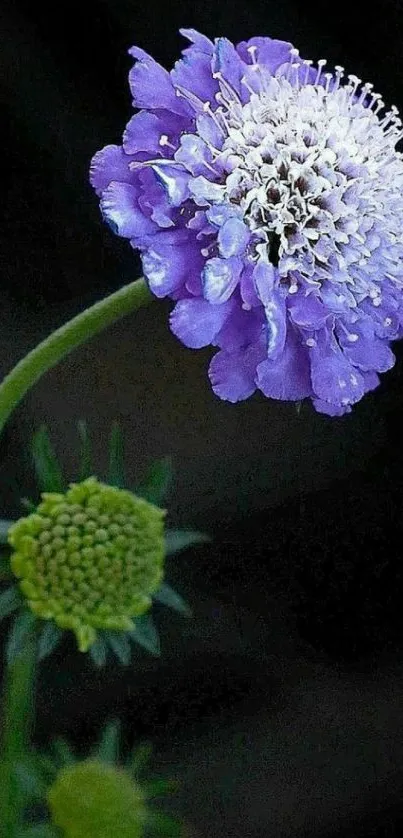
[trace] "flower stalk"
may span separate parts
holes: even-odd
[[[72,351],[126,315],[149,303],[153,298],[144,279],[140,278],[115,292],[83,311],[54,332],[25,356],[4,379],[0,386],[0,433],[11,414],[28,391],[39,379]]]
[[[15,769],[18,763],[29,751],[30,738],[33,724],[35,689],[37,645],[36,631],[33,629],[27,633],[24,645],[17,656],[5,666],[4,676],[1,749],[0,788],[0,838],[14,838],[23,816],[23,802]]]

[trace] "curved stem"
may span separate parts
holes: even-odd
[[[77,347],[109,326],[122,317],[147,304],[154,298],[144,279],[141,278],[115,292],[78,315],[51,334],[23,358],[4,379],[0,386],[0,433],[12,412],[28,391],[39,379],[45,373]]]
[[[34,629],[29,635],[23,648],[14,660],[5,666],[3,695],[0,786],[0,838],[14,838],[17,828],[21,825],[22,813],[22,801],[15,771],[16,764],[25,756],[30,755],[30,742],[33,722],[35,694],[36,656],[37,650],[36,633]]]

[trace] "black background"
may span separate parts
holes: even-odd
[[[173,523],[193,524],[213,533],[215,544],[188,553],[169,567],[170,577],[197,607],[192,627],[162,612],[157,615],[165,642],[163,658],[156,663],[141,655],[129,674],[112,665],[96,676],[68,642],[43,671],[44,685],[38,705],[38,741],[45,742],[56,733],[66,733],[83,750],[106,716],[119,712],[127,721],[127,743],[146,736],[156,743],[156,769],[177,774],[183,783],[176,804],[200,836],[399,835],[403,821],[402,651],[402,350],[396,346],[397,364],[378,389],[343,420],[329,420],[304,407],[299,417],[291,405],[273,405],[258,397],[234,409],[215,401],[204,378],[208,352],[200,355],[181,349],[168,333],[164,303],[159,311],[137,315],[47,376],[20,407],[2,437],[0,473],[6,516],[16,512],[20,486],[34,492],[29,462],[21,450],[34,426],[47,420],[66,469],[74,476],[74,421],[85,414],[96,437],[100,470],[105,461],[105,438],[111,419],[120,418],[128,438],[128,470],[133,476],[153,456],[172,453],[177,465],[177,486],[170,508]],[[139,261],[125,242],[114,237],[101,221],[96,200],[88,184],[89,160],[105,143],[118,142],[130,114],[127,48],[137,43],[169,69],[183,46],[178,27],[194,27],[211,37],[225,35],[235,42],[260,33],[292,41],[304,56],[339,64],[374,84],[386,101],[403,108],[402,5],[394,0],[363,6],[346,2],[202,1],[196,3],[125,0],[97,0],[52,4],[3,1],[1,9],[0,91],[4,116],[0,223],[2,312],[0,362],[3,373],[52,328],[94,300],[139,274]]]

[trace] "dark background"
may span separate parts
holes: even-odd
[[[25,444],[34,428],[47,421],[66,471],[74,479],[77,418],[86,418],[93,432],[100,477],[106,461],[106,439],[113,418],[120,421],[126,436],[128,476],[133,481],[152,458],[171,453],[177,472],[170,505],[170,523],[200,527],[215,536],[214,545],[185,553],[169,564],[169,577],[195,606],[195,620],[188,622],[161,611],[156,614],[163,639],[163,658],[156,662],[140,655],[128,673],[113,665],[96,675],[68,641],[44,668],[36,735],[42,744],[58,733],[67,734],[82,751],[108,715],[119,713],[127,722],[127,745],[144,737],[155,744],[155,769],[178,776],[182,788],[172,806],[186,817],[198,836],[388,836],[400,834],[403,822],[402,629],[402,350],[396,346],[397,363],[380,387],[343,419],[327,419],[305,405],[298,416],[293,405],[272,403],[259,396],[235,407],[214,399],[205,374],[210,351],[186,351],[168,331],[166,303],[159,303],[115,325],[44,377],[15,413],[0,441],[0,472],[4,517],[19,513],[18,497],[35,491]],[[97,201],[88,184],[89,160],[105,143],[118,142],[132,111],[127,81],[130,45],[138,44],[169,69],[183,46],[178,27],[195,27],[211,37],[225,35],[235,42],[260,33],[292,41],[304,56],[339,64],[374,84],[388,102],[403,108],[402,3],[392,0],[360,7],[344,0],[338,3],[259,0],[220,2],[102,0],[49,4],[3,1],[0,11],[0,94],[2,102],[1,287],[0,372],[5,373],[31,347],[69,317],[139,274],[139,262],[127,243],[113,236],[100,219]]]

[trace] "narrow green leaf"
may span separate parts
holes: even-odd
[[[43,778],[35,763],[35,759],[27,756],[19,761],[14,767],[14,773],[18,783],[19,788],[26,802],[27,803],[33,800],[38,800],[43,799],[46,793],[46,785],[43,780]]]
[[[12,586],[3,591],[0,597],[0,619],[2,619],[10,614],[22,605],[22,599],[19,591],[17,586]]]
[[[6,656],[7,662],[10,666],[23,649],[30,632],[33,631],[36,620],[35,614],[28,610],[24,610],[17,615],[9,634],[6,647]]]
[[[15,838],[58,838],[59,833],[55,831],[57,830],[49,823],[44,823],[46,822],[21,828],[16,834]]]
[[[80,440],[79,455],[79,483],[93,474],[92,459],[92,452],[90,436],[88,430],[87,424],[85,420],[78,420],[78,431]]]
[[[192,612],[190,608],[183,598],[172,588],[167,583],[163,583],[157,592],[153,594],[153,598],[162,604],[167,606],[176,611],[187,616],[191,616]]]
[[[147,826],[160,835],[166,838],[180,838],[183,828],[181,823],[175,818],[167,814],[150,810],[147,813]]]
[[[156,656],[159,656],[161,652],[160,640],[158,632],[150,615],[146,614],[136,619],[136,624],[134,629],[128,633],[133,640],[152,654]]]
[[[135,489],[135,493],[157,506],[163,506],[165,499],[173,479],[172,462],[172,458],[166,457],[153,462],[144,479],[137,489]]]
[[[151,743],[142,743],[134,749],[127,763],[128,768],[137,779],[146,768],[150,759],[153,749]]]
[[[106,662],[106,656],[107,652],[105,643],[102,637],[98,636],[97,640],[92,644],[89,650],[89,653],[94,664],[99,668],[103,667]]]
[[[8,542],[8,537],[7,539],[9,529],[10,527],[14,522],[10,520],[0,519],[0,544],[7,544]]]
[[[61,468],[53,447],[46,427],[42,426],[33,436],[32,445],[32,454],[34,463],[37,482],[40,490],[46,492],[64,492],[64,482]]]
[[[106,631],[104,634],[106,640],[111,649],[122,665],[127,666],[131,660],[131,648],[129,640],[124,632],[120,632]]]
[[[124,453],[124,443],[122,431],[118,423],[114,422],[112,427],[109,445],[109,458],[108,483],[112,486],[123,488],[125,484]]]
[[[55,756],[58,762],[61,767],[73,765],[76,761],[74,753],[71,748],[69,744],[66,740],[60,738],[55,740],[52,744],[52,749]]]
[[[167,529],[165,536],[166,554],[168,556],[186,549],[192,546],[199,544],[207,543],[211,542],[211,538],[207,535],[198,531],[185,530]]]
[[[38,659],[43,660],[52,653],[63,635],[63,631],[51,620],[45,622],[45,624],[40,635],[38,646]]]
[[[29,498],[22,498],[21,501],[21,505],[24,509],[30,513],[36,511],[37,507]]]
[[[111,764],[117,764],[119,759],[120,733],[121,726],[119,720],[113,720],[106,725],[101,735],[100,741],[95,750],[94,755],[95,758],[103,762]]]
[[[0,547],[0,580],[15,580],[15,577],[11,569],[10,562],[10,553],[8,549],[4,547]]]
[[[177,791],[179,787],[179,782],[171,779],[156,778],[142,783],[142,789],[147,797],[151,799],[173,793]]]

